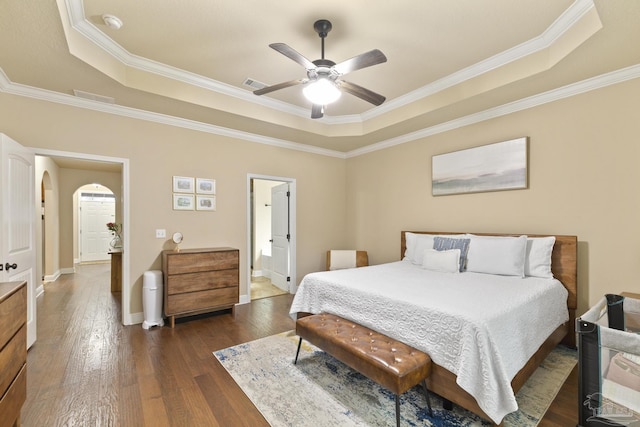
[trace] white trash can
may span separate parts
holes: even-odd
[[[163,273],[159,270],[152,270],[150,271],[146,271],[143,275],[143,306],[144,320],[142,324],[142,329],[148,329],[153,326],[163,326],[164,322],[162,315],[163,291]]]

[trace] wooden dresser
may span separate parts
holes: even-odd
[[[26,282],[9,282],[0,284],[0,427],[20,425],[20,413],[22,406],[26,399],[26,368],[27,348],[26,344],[27,296]]]
[[[222,247],[220,248],[188,249],[179,251],[167,250],[162,252],[162,258],[164,289],[164,311],[169,320],[171,328],[175,326],[175,318],[231,308],[233,311],[235,304],[239,303],[239,249]]]

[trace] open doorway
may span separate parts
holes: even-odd
[[[50,274],[55,278],[62,274],[71,274],[75,272],[75,266],[80,260],[80,254],[74,249],[80,246],[74,217],[77,217],[77,207],[73,206],[74,192],[83,186],[95,182],[101,182],[115,195],[116,215],[116,222],[122,225],[121,281],[122,292],[118,295],[122,309],[122,324],[129,325],[142,322],[142,313],[132,313],[130,307],[129,250],[129,231],[127,225],[129,221],[129,159],[42,149],[33,149],[37,158],[47,159],[40,168],[44,168],[45,174],[39,168],[37,178],[53,174],[56,178],[50,180],[53,184],[53,190],[48,195],[47,182],[44,182],[44,212],[45,220],[39,232],[45,231],[39,236],[42,240],[38,254],[45,278]],[[99,226],[102,233],[108,234],[106,223],[112,221],[105,221]],[[51,273],[45,268],[51,263]],[[46,248],[51,247],[51,254]],[[108,256],[106,249],[103,253]],[[105,274],[109,274],[108,267]]]
[[[249,223],[248,227],[249,243],[249,255],[248,260],[250,284],[248,298],[252,300],[295,292],[294,286],[295,258],[295,181],[287,178],[256,176],[249,175],[248,187]]]

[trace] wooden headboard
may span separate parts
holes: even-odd
[[[570,317],[570,327],[573,331],[575,324],[575,312],[577,308],[577,236],[555,235],[556,239],[552,254],[552,265],[551,267],[554,277],[560,281],[568,291],[567,308],[568,306]],[[416,234],[433,234],[438,235],[465,234],[457,232],[408,231]],[[406,248],[406,239],[405,234],[407,231],[401,231],[401,259],[403,258]],[[520,236],[521,234],[480,233],[471,233],[482,236]],[[527,234],[530,237],[548,237],[553,235]]]

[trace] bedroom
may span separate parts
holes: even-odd
[[[328,155],[263,144],[163,123],[108,113],[35,97],[22,91],[23,78],[8,71],[11,64],[0,63],[7,76],[0,83],[0,130],[22,144],[37,149],[130,159],[129,250],[132,254],[128,278],[131,289],[130,313],[141,313],[142,272],[159,266],[163,241],[155,239],[154,230],[182,231],[191,247],[232,246],[246,252],[246,176],[250,173],[295,178],[298,186],[297,221],[297,282],[307,273],[322,269],[325,249],[349,246],[368,249],[371,264],[398,259],[398,234],[401,229],[412,229],[573,234],[578,236],[579,311],[583,311],[606,292],[639,291],[634,268],[640,257],[640,250],[634,242],[640,231],[637,221],[640,204],[637,136],[640,84],[637,68],[640,59],[637,52],[630,56],[612,60],[610,65],[602,65],[603,73],[628,68],[629,79],[581,93],[481,121],[462,121],[456,129],[441,129],[435,120],[413,125],[424,134],[414,141],[370,152]],[[434,155],[521,136],[530,137],[529,186],[527,190],[442,197],[431,197],[430,159]],[[171,211],[168,186],[172,175],[215,177],[219,186],[219,209],[210,216]],[[639,37],[623,21],[614,23],[632,37]],[[241,294],[246,292],[247,272],[241,268]],[[594,43],[613,29],[606,27],[594,37]],[[57,13],[52,1],[46,5],[50,13]],[[60,38],[62,31],[59,22],[54,30]],[[237,126],[236,119],[230,116],[229,127]],[[584,56],[591,61],[600,61],[599,57]],[[96,72],[84,64],[85,72]],[[598,10],[606,6],[596,1]],[[545,79],[545,73],[532,79]],[[477,118],[469,113],[460,117]],[[73,267],[65,263],[60,269]]]

